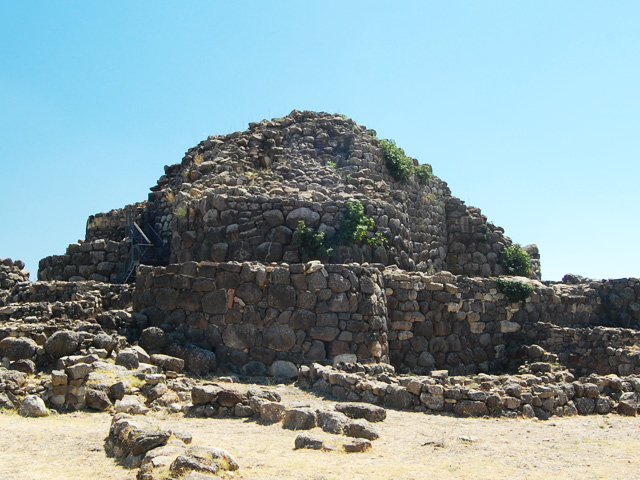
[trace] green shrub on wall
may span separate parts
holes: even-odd
[[[503,249],[501,255],[501,262],[505,270],[508,275],[526,276],[530,276],[532,272],[531,261],[530,255],[518,244],[515,244]]]
[[[373,247],[382,247],[386,246],[387,241],[380,231],[373,233],[375,226],[373,218],[369,217],[364,214],[364,207],[359,201],[347,202],[347,212],[342,218],[340,224],[340,231],[338,235],[338,242],[343,245],[363,244],[367,244]],[[369,235],[370,231],[374,235]]]
[[[419,183],[422,185],[426,185],[433,176],[432,169],[431,165],[426,164],[422,164],[415,168],[415,174]]]
[[[398,181],[406,181],[414,172],[414,167],[412,162],[406,155],[403,149],[397,146],[394,140],[385,140],[380,141],[381,146],[385,154],[386,160],[386,164],[390,174]]]
[[[498,278],[496,282],[501,293],[502,293],[513,303],[525,300],[535,291],[534,287],[530,284],[511,280],[507,280]]]
[[[332,252],[332,248],[328,247],[324,232],[318,232],[310,227],[307,227],[304,221],[300,220],[294,234],[294,243],[300,250],[303,263],[312,260],[318,260],[324,257],[330,256]]]

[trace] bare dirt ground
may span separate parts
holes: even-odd
[[[347,454],[339,451],[292,450],[297,432],[286,430],[279,425],[264,426],[250,419],[197,419],[165,414],[148,414],[146,420],[163,428],[172,428],[191,433],[195,443],[215,446],[229,450],[242,466],[234,477],[245,479],[291,479],[320,480],[343,479],[540,479],[640,479],[640,419],[614,415],[564,418],[553,418],[546,422],[523,419],[468,419],[389,410],[387,420],[375,425],[381,436],[367,453]],[[104,454],[103,442],[108,432],[110,418],[108,414],[75,413],[39,419],[27,419],[14,414],[0,414],[0,479],[66,480],[71,479],[133,480],[136,472],[125,469]],[[290,387],[274,386],[283,396],[283,402],[290,406],[330,407],[334,403]],[[325,440],[326,444],[338,446],[347,439],[314,429],[310,433]]]

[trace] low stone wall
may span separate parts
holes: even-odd
[[[78,297],[88,293],[93,293],[98,299],[101,306],[105,309],[122,309],[131,305],[133,287],[125,284],[112,284],[89,281],[70,282],[58,281],[51,282],[24,282],[16,285],[7,298],[8,303],[23,304],[44,302],[49,303],[76,301]]]
[[[580,328],[564,327],[559,327],[550,323],[539,322],[537,323],[528,323],[523,326],[523,332],[529,342],[538,344],[547,351],[557,355],[559,363],[572,368],[580,375],[586,375],[593,372],[601,375],[616,374],[623,376],[634,374],[640,374],[640,331],[628,329],[601,327],[584,327]]]
[[[640,309],[637,300],[638,279],[609,280],[575,284],[547,284],[516,277],[510,280],[531,283],[536,289],[526,301],[511,303],[500,291],[494,278],[454,276],[445,271],[437,276],[386,269],[384,273],[385,289],[390,322],[389,335],[390,362],[402,371],[423,371],[444,368],[455,374],[472,374],[477,372],[500,371],[512,366],[517,357],[517,347],[537,342],[554,353],[568,352],[560,358],[566,366],[588,368],[598,366],[597,373],[634,373],[637,363],[633,352],[620,357],[620,353],[609,349],[616,341],[610,341],[611,331],[592,327],[637,325]],[[628,346],[638,344],[634,334],[617,332],[614,338],[629,337]],[[557,329],[550,334],[544,323],[556,327],[572,327],[574,332],[568,334]]]
[[[146,202],[141,202],[132,205],[128,205],[120,209],[115,209],[105,213],[99,213],[91,216],[87,219],[85,242],[92,242],[101,239],[119,242],[126,237],[125,227],[126,225],[126,217],[127,211],[131,212],[134,220],[139,222],[142,215],[146,207]]]
[[[278,360],[298,365],[314,361],[328,361],[339,355],[348,354],[377,361],[387,360],[387,333],[386,308],[379,268],[355,265],[323,265],[318,262],[291,265],[281,264],[189,262],[165,267],[140,267],[137,275],[133,309],[147,315],[150,326],[159,326],[168,333],[169,341],[191,343],[215,351],[220,366],[261,375]]]
[[[50,256],[41,260],[39,264],[38,279],[45,281],[53,280],[74,281],[90,280],[104,282],[118,283],[129,254],[129,243],[125,240],[118,242],[111,240],[98,239],[90,242],[80,242],[69,245],[65,255]]]
[[[24,270],[25,264],[20,260],[13,261],[9,258],[0,258],[0,306],[3,306],[9,293],[17,283],[24,282],[29,280],[29,272]]]
[[[317,364],[301,368],[299,382],[304,387],[340,400],[361,401],[398,409],[420,411],[427,413],[450,413],[461,416],[483,417],[488,416],[502,416],[511,417],[522,416],[549,419],[552,415],[569,416],[579,414],[604,414],[615,411],[620,414],[636,416],[640,394],[640,378],[635,376],[623,377],[612,375],[604,377],[595,375],[585,378],[577,379],[567,372],[551,373],[539,375],[479,375],[475,377],[449,377],[445,371],[437,371],[429,376],[413,376],[397,377],[386,374],[378,375],[366,374],[364,366],[355,366],[354,371],[348,372]]]

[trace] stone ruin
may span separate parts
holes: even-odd
[[[89,217],[84,240],[69,245],[65,254],[47,257],[40,261],[37,282],[29,282],[21,261],[0,261],[0,353],[6,373],[0,385],[18,384],[14,373],[55,372],[51,380],[22,393],[38,394],[53,408],[76,409],[124,398],[99,382],[105,396],[88,395],[87,379],[96,368],[72,368],[77,365],[96,365],[105,370],[109,361],[133,370],[149,363],[166,373],[187,370],[199,376],[219,372],[251,377],[299,377],[302,385],[343,400],[366,401],[399,408],[484,415],[517,413],[542,417],[575,413],[637,412],[640,388],[640,283],[639,279],[592,280],[568,274],[562,282],[540,282],[540,258],[536,245],[524,247],[533,262],[530,278],[506,276],[503,250],[513,244],[502,228],[489,223],[481,211],[452,196],[445,182],[434,175],[422,182],[414,176],[399,182],[389,173],[385,153],[375,132],[339,115],[294,111],[286,117],[250,124],[247,131],[210,137],[188,150],[180,163],[166,167],[146,201]],[[306,261],[304,247],[295,241],[299,221],[327,239],[339,237],[351,202],[359,202],[375,226],[366,234],[384,237],[383,247],[365,242],[337,243],[323,258]],[[513,302],[500,290],[499,278],[532,286],[529,297]]]

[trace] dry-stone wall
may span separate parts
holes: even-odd
[[[373,373],[364,365],[352,365],[345,371],[317,364],[301,368],[299,383],[320,393],[325,393],[342,400],[367,402],[394,408],[432,413],[448,412],[461,416],[483,417],[488,416],[502,416],[514,418],[520,415],[548,420],[552,415],[566,416],[609,413],[615,409],[618,414],[636,416],[638,401],[640,397],[640,378],[636,376],[619,377],[615,375],[602,376],[594,375],[579,379],[567,372],[515,375],[505,375],[449,376],[446,371],[434,371],[430,376],[393,376],[386,373]]]
[[[500,292],[494,278],[454,276],[445,272],[431,276],[417,272],[411,273],[387,268],[383,273],[390,322],[389,335],[390,362],[402,370],[425,371],[444,368],[459,375],[504,370],[519,360],[518,346],[536,343],[560,357],[562,364],[602,374],[617,373],[623,375],[640,372],[640,356],[634,348],[640,338],[635,331],[601,328],[602,326],[621,327],[630,325],[637,329],[640,312],[636,291],[639,286],[638,279],[595,281],[575,285],[531,282],[536,289],[525,302],[512,303]],[[514,276],[513,281],[529,281]]]
[[[163,328],[170,342],[185,342],[215,350],[219,365],[255,374],[264,374],[268,368],[282,368],[285,361],[297,365],[313,361],[324,361],[339,355],[348,354],[374,361],[387,360],[387,337],[386,308],[380,271],[376,268],[363,265],[323,265],[317,261],[304,264],[282,264],[188,262],[164,267],[140,267],[134,297],[134,308],[147,316],[150,325]]]
[[[21,282],[29,281],[29,272],[24,270],[25,264],[20,260],[13,261],[9,258],[0,258],[0,306],[4,305],[6,298],[15,285]]]
[[[65,255],[57,255],[46,257],[40,261],[38,275],[38,279],[44,281],[51,280],[78,281],[93,280],[91,281],[118,283],[123,273],[129,254],[129,243],[121,237],[119,241],[100,239],[69,244]]]
[[[128,210],[133,219],[140,221],[146,206],[146,202],[142,202],[131,205],[128,205],[121,209],[115,209],[105,213],[99,213],[91,216],[87,219],[85,242],[91,242],[100,239],[109,240],[120,242],[126,235],[125,231],[127,212]]]

